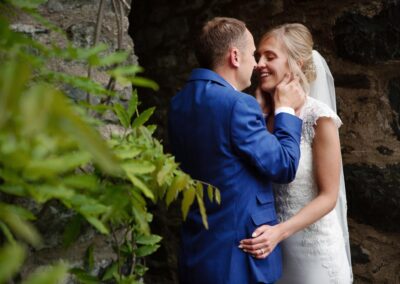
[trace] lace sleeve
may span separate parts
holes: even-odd
[[[338,129],[342,124],[342,122],[338,115],[329,107],[324,103],[314,99],[308,96],[307,102],[302,112],[303,126],[302,133],[303,139],[307,142],[311,144],[315,134],[315,127],[317,124],[319,119],[323,117],[331,118],[335,124]]]

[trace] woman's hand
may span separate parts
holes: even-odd
[[[253,232],[252,237],[254,238],[249,239],[245,239],[241,241],[239,246],[243,251],[252,255],[258,259],[263,259],[267,257],[271,253],[278,243],[284,239],[285,234],[281,223],[274,226],[263,225],[258,228]]]

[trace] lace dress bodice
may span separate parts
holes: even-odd
[[[301,154],[298,169],[295,180],[291,183],[287,184],[274,185],[277,209],[280,221],[285,221],[291,217],[315,198],[318,192],[318,189],[314,177],[312,146],[315,133],[314,128],[317,123],[319,118],[324,117],[332,118],[338,128],[342,123],[339,117],[325,104],[309,96],[301,112],[300,117],[303,121],[301,140],[300,146]]]
[[[276,207],[279,220],[283,222],[289,219],[314,199],[318,193],[318,188],[316,183],[313,165],[313,156],[312,149],[316,126],[319,118],[324,117],[331,118],[338,128],[342,123],[340,118],[325,104],[309,96],[301,112],[300,117],[303,121],[300,149],[301,155],[298,169],[295,180],[288,184],[274,184]],[[344,245],[341,228],[338,222],[338,218],[336,214],[336,209],[332,211],[313,224],[289,238],[282,243],[282,248],[292,253],[298,251],[297,255],[303,265],[308,265],[317,258],[322,265],[320,272],[326,273],[330,283],[340,283],[341,260],[345,254]],[[343,250],[339,258],[338,253],[343,246]],[[292,256],[291,259],[283,261],[292,261]]]

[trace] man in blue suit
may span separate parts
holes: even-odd
[[[256,65],[254,39],[243,22],[230,18],[216,18],[206,23],[199,38],[196,50],[196,55],[202,68],[194,69],[184,88],[172,99],[169,116],[169,133],[172,150],[182,169],[194,178],[215,185],[221,191],[221,206],[210,202],[205,198],[209,227],[208,231],[203,225],[198,207],[193,205],[182,228],[182,240],[179,264],[180,283],[185,284],[224,284],[273,283],[281,276],[281,249],[277,247],[265,258],[255,258],[238,248],[240,240],[250,237],[257,227],[264,224],[273,225],[277,223],[271,182],[287,183],[294,179],[299,160],[300,152],[299,147],[302,121],[293,114],[303,104],[305,95],[301,88],[297,79],[285,79],[279,86],[274,96],[275,110],[275,127],[273,135],[267,131],[263,114],[255,98],[240,91],[250,86],[252,73]],[[263,248],[259,254],[264,254]]]

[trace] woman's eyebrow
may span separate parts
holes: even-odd
[[[266,50],[259,50],[256,52],[260,55],[272,55],[276,56],[278,54],[272,50],[268,49]]]

